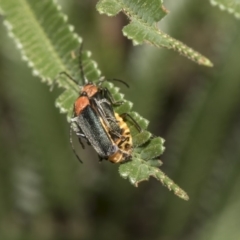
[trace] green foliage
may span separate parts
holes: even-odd
[[[213,6],[217,6],[221,9],[220,10],[228,11],[231,15],[232,14],[237,18],[239,19],[240,17],[240,4],[239,0],[210,0],[210,1]]]
[[[21,61],[21,55],[7,35],[8,31],[1,23],[8,19],[1,8],[0,23],[0,181],[0,239],[14,240],[19,239],[29,240],[42,239],[91,239],[110,240],[114,236],[115,240],[130,239],[146,240],[153,239],[236,240],[240,234],[239,223],[240,197],[239,191],[240,177],[240,116],[239,112],[240,98],[240,70],[239,66],[240,44],[239,22],[231,15],[222,13],[207,1],[198,0],[164,1],[171,12],[162,22],[164,29],[177,39],[192,45],[197,49],[201,49],[214,63],[214,68],[201,67],[184,59],[173,51],[146,46],[132,47],[122,35],[121,30],[126,18],[122,13],[113,18],[100,16],[96,10],[93,1],[65,0],[58,0],[71,23],[84,38],[84,49],[94,49],[94,56],[110,79],[115,77],[128,81],[131,89],[126,89],[117,83],[134,104],[134,110],[151,120],[150,128],[156,133],[165,137],[167,150],[161,157],[162,162],[151,158],[164,150],[153,143],[162,142],[162,138],[154,138],[152,143],[141,140],[151,138],[151,133],[144,129],[142,137],[131,124],[135,147],[134,158],[139,159],[121,165],[104,162],[98,164],[96,153],[88,145],[83,151],[74,137],[77,150],[84,161],[84,165],[80,167],[69,146],[68,131],[69,126],[64,115],[59,113],[59,109],[54,107],[54,103],[63,89],[54,88],[54,92],[49,92],[49,86],[40,82],[38,77],[33,77],[25,62]],[[161,180],[161,172],[155,173],[153,166],[158,167],[188,192],[191,201],[185,202],[159,185],[157,181],[144,173],[150,172]],[[62,104],[64,113],[75,97],[67,99],[72,92],[77,96],[78,88],[62,75],[58,83],[71,85],[58,102]],[[77,40],[75,52],[65,56],[65,60],[73,61],[67,71],[77,79],[79,74],[78,62],[75,57],[80,44]],[[118,112],[132,111],[132,103],[127,102],[118,108]],[[136,189],[128,182],[137,183],[150,177],[150,181],[143,183]],[[123,170],[126,182],[115,172]],[[29,21],[19,27],[25,28],[34,21],[31,17]],[[117,89],[115,98],[122,99],[121,95]],[[140,124],[144,126],[149,123],[143,119]],[[84,51],[84,60],[91,53]],[[85,64],[85,72],[92,68]],[[51,83],[54,77],[44,81]],[[130,168],[132,164],[139,165],[135,168]],[[115,87],[111,84],[111,91],[115,91]],[[135,117],[139,120],[138,115],[131,113]],[[35,1],[42,5],[44,1]],[[163,180],[169,180],[163,175]]]
[[[130,39],[132,39],[135,45],[145,42],[149,43],[159,48],[162,47],[175,50],[184,56],[200,64],[211,67],[212,63],[206,58],[197,52],[188,47],[179,41],[178,41],[159,30],[157,26],[157,22],[161,20],[167,13],[167,11],[160,0],[145,0],[135,1],[123,0],[119,1],[113,0],[100,0],[97,6],[98,11],[107,15],[112,16],[122,11],[127,15],[130,20],[130,24],[123,28],[123,34]]]
[[[40,77],[42,81],[46,81],[48,84],[52,84],[54,80],[60,72],[65,71],[75,76],[77,65],[73,58],[71,58],[71,53],[79,47],[81,40],[73,31],[73,27],[66,24],[67,17],[60,12],[60,6],[55,4],[53,1],[44,1],[40,4],[35,1],[28,0],[12,1],[7,1],[1,0],[0,4],[3,14],[7,15],[4,21],[4,23],[8,30],[10,35],[14,40],[22,55],[23,60],[27,61],[28,65],[33,69],[33,74]],[[65,78],[63,82],[62,78],[58,80],[58,85],[66,89],[72,88],[67,94],[69,100],[76,99],[77,95],[76,86],[73,85],[72,82]],[[91,67],[90,72],[86,70],[86,75],[90,80],[98,79],[99,75],[99,70],[95,67]],[[72,102],[70,100],[66,106],[66,100],[64,95],[64,100],[61,104],[58,100],[57,104],[61,109],[62,112],[69,112],[72,106]],[[95,63],[92,62],[89,57],[89,53],[84,54],[84,61],[86,65],[95,66]]]
[[[169,190],[172,190],[176,195],[185,200],[189,199],[188,195],[168,177],[158,168],[154,167],[156,166],[151,166],[151,162],[150,164],[146,164],[146,162],[139,157],[137,159],[133,158],[133,161],[131,161],[127,163],[120,166],[119,171],[122,177],[125,178],[129,178],[130,181],[133,185],[138,186],[138,183],[148,180],[150,176],[151,176],[162,182],[163,185],[169,188]]]
[[[55,105],[59,107],[61,112],[66,112],[69,120],[72,113],[72,106],[78,95],[78,89],[70,80],[58,74],[63,71],[80,80],[77,73],[79,73],[75,51],[79,46],[81,39],[73,32],[73,28],[66,23],[66,17],[60,11],[59,5],[52,1],[45,1],[37,2],[34,0],[21,0],[16,2],[13,0],[0,0],[0,7],[6,18],[4,22],[11,36],[20,50],[23,58],[33,70],[33,74],[38,76],[49,84],[53,84],[56,78],[60,87],[67,89],[58,98]],[[171,190],[180,197],[186,200],[188,199],[187,195],[159,170],[151,160],[159,156],[163,151],[163,140],[160,138],[151,138],[152,135],[146,130],[149,122],[133,111],[129,114],[136,120],[143,130],[140,134],[134,128],[134,124],[128,121],[134,144],[133,157],[132,163],[119,169],[122,176],[128,176],[130,180],[135,179],[135,184],[152,176],[159,180]],[[99,79],[100,73],[95,63],[91,60],[89,52],[84,52],[83,57],[83,61],[84,71],[88,79],[93,82]],[[109,83],[105,83],[116,101],[123,100],[123,95],[119,93],[119,89]],[[133,104],[126,101],[123,105],[116,109],[117,113],[129,112]],[[140,176],[136,177],[136,173],[142,168]],[[149,163],[152,163],[153,167],[149,167]],[[152,22],[156,17],[153,16]]]
[[[219,59],[225,59],[218,62],[216,71],[211,74],[211,81],[197,87],[189,94],[184,104],[184,108],[176,119],[170,131],[168,141],[177,143],[168,148],[168,160],[173,166],[172,171],[177,173],[177,181],[191,190],[188,192],[191,197],[188,207],[172,199],[168,204],[169,210],[163,226],[164,234],[172,234],[176,235],[180,234],[184,226],[188,226],[190,221],[197,218],[201,213],[206,211],[206,217],[213,210],[218,200],[215,194],[219,191],[221,192],[221,199],[223,199],[225,190],[218,180],[209,178],[214,175],[219,161],[219,155],[223,155],[226,150],[225,141],[231,139],[231,134],[229,137],[229,130],[233,128],[233,120],[238,112],[240,87],[240,74],[238,61],[240,37],[238,30],[232,28],[234,19],[228,23],[224,18],[226,24],[222,30],[222,36],[233,36],[229,43],[221,42],[220,50],[217,53]],[[227,175],[226,168],[221,167],[222,175],[228,179],[228,188],[231,188],[231,174]],[[229,155],[226,164],[233,164]],[[235,154],[233,158],[237,161],[239,155]],[[181,173],[176,170],[181,164]],[[213,187],[213,184],[219,185],[220,191],[217,187]],[[180,206],[177,217],[175,213]],[[185,178],[186,174],[188,174],[188,179]],[[201,239],[208,239],[205,236]],[[209,203],[211,198],[212,204]],[[209,208],[211,204],[211,211]]]

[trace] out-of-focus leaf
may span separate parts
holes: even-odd
[[[211,4],[214,6],[218,6],[220,10],[227,11],[231,14],[233,14],[236,18],[240,19],[240,1],[238,0],[210,0]]]
[[[135,45],[145,42],[149,43],[159,48],[163,47],[175,50],[184,56],[200,64],[211,67],[212,63],[206,58],[197,52],[183,44],[183,43],[175,39],[164,33],[157,28],[157,22],[161,20],[167,13],[166,8],[162,5],[163,1],[157,0],[145,0],[133,1],[123,0],[119,1],[113,0],[100,0],[97,6],[98,11],[103,14],[110,16],[116,15],[119,11],[123,11],[127,15],[130,20],[130,24],[123,28],[123,34],[127,37],[132,40]]]

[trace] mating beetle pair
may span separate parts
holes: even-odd
[[[80,67],[82,79],[84,84],[81,88],[79,97],[75,101],[73,109],[73,116],[71,120],[70,133],[70,141],[73,150],[80,163],[82,161],[74,149],[72,141],[72,131],[74,130],[82,147],[85,148],[80,138],[83,138],[94,148],[98,155],[100,160],[106,159],[114,163],[118,163],[130,160],[131,159],[132,145],[132,137],[129,128],[123,118],[130,118],[138,130],[141,131],[141,129],[137,122],[127,113],[120,115],[114,111],[113,107],[121,105],[124,102],[115,102],[111,94],[107,88],[103,88],[102,84],[106,79],[101,79],[95,84],[87,81],[84,75],[81,56],[82,54],[82,44],[81,46],[79,55],[80,61]],[[77,84],[77,81],[66,73],[62,72],[65,75]],[[124,82],[117,79],[112,79],[121,82],[129,86]]]

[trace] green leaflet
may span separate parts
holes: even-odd
[[[168,189],[173,191],[177,196],[185,200],[189,199],[188,195],[180,188],[169,178],[158,168],[152,166],[147,164],[143,159],[142,161],[139,157],[137,158],[133,158],[130,162],[123,164],[119,167],[119,171],[122,177],[125,178],[129,178],[130,182],[135,186],[137,187],[140,182],[148,180],[150,176],[154,177],[158,180],[161,181],[164,186],[168,187]]]
[[[145,42],[149,43],[159,48],[162,47],[172,49],[178,52],[182,55],[199,64],[204,65],[210,67],[214,65],[209,60],[197,52],[187,46],[181,42],[173,38],[159,30],[157,26],[157,22],[158,22],[167,14],[167,10],[163,6],[163,1],[157,0],[141,0],[137,1],[121,0],[100,0],[97,6],[98,12],[106,14],[110,16],[116,15],[121,10],[127,15],[130,20],[130,24],[123,28],[123,34],[127,37],[132,40],[134,44],[141,44]]]
[[[73,32],[73,27],[67,24],[67,17],[60,12],[60,7],[55,1],[49,0],[40,1],[32,0],[0,0],[0,9],[4,16],[4,23],[7,28],[9,34],[15,42],[22,55],[23,60],[27,62],[34,74],[39,76],[42,81],[46,82],[50,85],[54,84],[56,79],[59,86],[66,90],[60,95],[56,101],[56,105],[60,110],[60,112],[67,113],[68,121],[71,117],[73,104],[78,95],[79,87],[65,76],[58,73],[62,72],[66,72],[79,82],[80,80],[80,72],[78,64],[77,51],[82,40],[77,34]],[[120,174],[123,176],[128,176],[130,180],[136,179],[135,186],[139,181],[148,179],[151,175],[159,180],[176,194],[186,200],[186,194],[179,194],[177,186],[156,167],[161,165],[160,160],[153,160],[163,152],[163,139],[159,138],[152,138],[152,134],[147,131],[148,121],[135,112],[131,112],[132,103],[125,100],[124,104],[115,109],[119,114],[128,112],[139,124],[143,130],[141,133],[137,132],[133,124],[129,119],[127,122],[133,137],[134,147],[133,153],[134,159],[129,163],[120,165]],[[91,53],[85,50],[82,56],[84,71],[87,78],[91,81],[97,81],[100,77],[100,72],[95,62],[90,58]],[[123,100],[123,94],[119,93],[119,88],[115,87],[112,83],[106,82],[105,84],[113,95],[114,99],[118,101]],[[115,13],[119,10],[115,4],[109,6],[111,13]],[[152,17],[154,18],[147,20],[151,22],[158,20],[159,15],[156,10]],[[136,178],[135,175],[139,168],[139,163],[141,163],[141,176]],[[152,6],[152,11],[156,9]]]
[[[240,17],[240,4],[239,0],[210,0],[210,1],[213,6],[217,6],[222,10],[227,11],[231,14],[232,14],[237,18],[239,19]]]

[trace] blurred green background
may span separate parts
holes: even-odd
[[[84,48],[92,51],[94,58],[105,76],[123,79],[131,85],[130,89],[123,89],[127,99],[134,102],[134,110],[151,121],[149,128],[155,135],[159,135],[166,139],[166,150],[162,158],[163,164],[162,169],[190,195],[190,201],[186,202],[175,196],[154,179],[140,184],[136,189],[118,175],[118,166],[107,162],[99,163],[96,155],[91,148],[84,151],[79,148],[84,164],[80,165],[71,151],[68,134],[68,125],[65,118],[53,104],[61,90],[55,88],[53,92],[37,78],[32,76],[31,71],[22,60],[13,42],[7,35],[6,29],[0,23],[0,192],[0,240],[22,239],[61,240],[89,239],[106,240],[138,239],[143,240],[153,239],[162,240],[233,240],[240,239],[240,193],[239,189],[240,155],[240,110],[240,22],[229,14],[212,7],[208,1],[172,0],[165,1],[165,5],[171,12],[159,25],[165,32],[185,43],[206,56],[215,64],[214,69],[199,66],[174,52],[166,49],[159,50],[148,45],[133,47],[131,42],[122,36],[121,29],[129,21],[122,13],[113,18],[99,15],[95,9],[96,1],[60,0],[63,10],[69,17],[69,21],[84,40]]]

